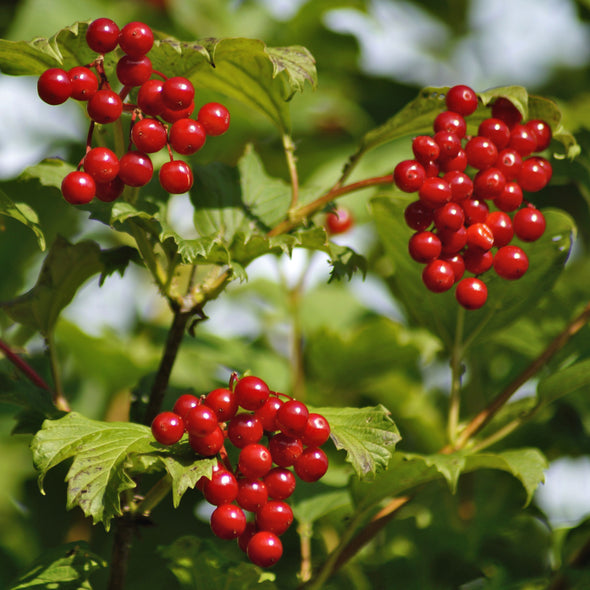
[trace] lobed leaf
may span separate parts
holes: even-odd
[[[39,472],[39,487],[44,494],[43,483],[48,471],[63,461],[74,458],[66,478],[67,486],[67,508],[79,506],[87,517],[92,517],[94,523],[102,522],[108,531],[112,517],[121,515],[120,495],[123,491],[135,488],[136,484],[130,474],[128,458],[132,453],[147,454],[154,452],[154,445],[150,429],[143,425],[131,423],[105,422],[90,420],[74,411],[57,420],[45,420],[42,428],[33,439],[31,446],[34,463]]]
[[[194,488],[199,480],[203,477],[210,478],[213,468],[218,462],[217,458],[205,458],[196,460],[193,452],[180,455],[182,454],[177,453],[168,455],[162,458],[162,461],[166,470],[172,479],[172,494],[173,504],[176,509],[179,506],[181,498],[188,489]]]
[[[331,437],[337,449],[344,449],[347,454],[346,460],[351,463],[357,475],[361,478],[374,475],[379,471],[387,467],[391,458],[396,445],[401,439],[399,432],[388,411],[385,407],[379,405],[374,407],[356,408],[339,408],[329,407],[312,409],[321,414],[328,420],[331,430]]]
[[[50,549],[35,561],[26,573],[24,574],[10,586],[9,590],[45,589],[50,588],[57,590],[92,590],[88,579],[93,573],[107,567],[106,561],[96,554],[90,551],[86,542],[78,541]]]
[[[44,233],[39,223],[39,219],[37,214],[30,206],[25,203],[19,202],[14,202],[0,189],[0,214],[13,219],[21,223],[33,231],[40,249],[44,251],[46,247],[46,242]]]

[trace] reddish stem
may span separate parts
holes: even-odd
[[[14,353],[6,343],[0,340],[0,348],[8,360],[14,365],[35,385],[47,391],[51,392],[51,388],[49,386],[34,370],[31,366]]]

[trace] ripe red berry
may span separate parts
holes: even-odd
[[[426,177],[426,173],[424,167],[416,160],[403,160],[397,164],[394,170],[394,182],[399,189],[404,192],[416,192],[422,185]]]
[[[437,229],[440,230],[457,231],[464,224],[465,216],[463,209],[458,203],[450,202],[434,210],[434,223]]]
[[[118,176],[111,181],[104,183],[96,183],[96,197],[103,202],[111,202],[115,200],[123,193],[125,186]]]
[[[118,41],[120,47],[126,54],[132,57],[138,58],[147,54],[153,46],[154,40],[153,32],[149,26],[140,22],[130,22],[123,27],[119,32]]]
[[[145,115],[148,115],[153,117],[161,115],[165,107],[162,98],[163,81],[156,79],[150,79],[143,84],[138,91],[137,100],[138,107],[142,110]]]
[[[218,422],[224,422],[230,420],[236,413],[238,409],[238,404],[234,394],[229,389],[223,388],[219,388],[213,390],[207,394],[203,403],[212,409],[213,409],[217,417]]]
[[[494,165],[504,176],[507,181],[511,181],[517,178],[522,167],[522,158],[518,152],[512,148],[507,148],[500,151],[497,159]]]
[[[147,56],[133,57],[124,54],[119,60],[116,67],[116,75],[121,84],[128,86],[140,86],[146,82],[150,77],[152,73],[152,65],[151,61]]]
[[[490,139],[496,147],[499,152],[508,145],[510,138],[510,130],[507,124],[502,120],[494,118],[488,118],[480,123],[478,130],[478,135]]]
[[[319,447],[327,441],[330,435],[331,430],[328,422],[326,418],[320,414],[313,412],[309,414],[306,426],[301,438],[301,442],[305,445]]]
[[[294,475],[290,470],[280,467],[276,467],[272,469],[265,475],[263,480],[268,492],[268,496],[276,500],[284,500],[291,496],[295,489],[296,485],[296,479]]]
[[[494,167],[490,167],[479,171],[474,178],[474,194],[479,198],[492,200],[498,196],[503,192],[506,182],[505,178],[501,171]]]
[[[461,226],[457,231],[438,230],[437,235],[440,241],[441,245],[440,255],[435,258],[452,256],[460,252],[465,247],[467,239],[467,234],[465,226]]]
[[[477,95],[473,89],[465,85],[455,85],[448,90],[445,99],[446,106],[448,110],[455,112],[465,117],[472,114],[477,109],[478,103]]]
[[[465,150],[468,164],[473,167],[479,170],[483,170],[494,165],[498,156],[498,150],[494,142],[489,138],[481,136],[475,136],[466,143]]]
[[[528,242],[536,241],[542,236],[546,228],[546,221],[542,212],[534,207],[530,206],[521,209],[514,214],[513,222],[514,230],[517,236],[522,240]]]
[[[443,161],[455,158],[459,153],[461,149],[461,141],[459,137],[452,132],[443,130],[435,133],[433,137],[440,149],[440,160]]]
[[[238,467],[240,472],[248,479],[256,479],[262,477],[268,473],[272,466],[272,460],[271,453],[268,448],[263,445],[256,443],[246,445],[241,449],[238,460]]]
[[[237,538],[245,531],[247,522],[245,514],[241,508],[232,504],[224,504],[217,507],[210,516],[210,524],[212,532],[218,537],[225,540],[229,540]]]
[[[429,207],[419,200],[409,203],[404,212],[404,216],[407,226],[416,231],[422,231],[427,229],[433,222],[434,216],[433,209]]]
[[[254,534],[248,543],[247,548],[247,554],[250,561],[257,566],[265,568],[273,565],[282,557],[283,549],[282,544],[278,536],[268,531],[259,531]]]
[[[198,405],[191,408],[186,414],[184,419],[187,432],[194,437],[201,437],[209,434],[215,430],[218,426],[217,418],[214,411],[206,405]]]
[[[211,457],[216,455],[223,447],[225,440],[224,434],[220,427],[216,427],[211,433],[203,436],[197,436],[189,435],[189,443],[192,449],[198,454],[204,457]]]
[[[465,135],[467,126],[464,117],[459,114],[452,111],[443,111],[436,116],[433,125],[434,132],[445,131],[453,134],[461,140]]]
[[[475,310],[481,308],[485,303],[487,299],[487,287],[481,280],[475,277],[468,277],[460,280],[457,285],[455,293],[456,298],[459,304],[465,308],[471,310]]]
[[[254,415],[245,413],[235,415],[229,422],[227,433],[230,440],[235,447],[242,448],[247,445],[259,442],[263,435],[263,428],[261,423]]]
[[[135,122],[131,130],[131,138],[137,149],[142,152],[147,153],[154,153],[159,151],[167,144],[167,132],[163,124],[158,120],[151,118],[144,118]]]
[[[465,225],[469,226],[475,223],[483,223],[489,213],[489,207],[485,201],[475,198],[473,199],[468,199],[461,203],[465,216]]]
[[[146,185],[151,180],[153,173],[153,166],[151,160],[148,155],[142,152],[134,151],[129,151],[122,156],[120,160],[120,165],[119,176],[126,186],[139,187]]]
[[[488,271],[492,267],[493,261],[493,253],[489,250],[484,250],[478,247],[470,246],[463,253],[463,261],[466,270],[476,275],[480,275]]]
[[[87,111],[91,119],[98,123],[103,124],[114,122],[121,116],[123,109],[123,104],[121,99],[118,94],[108,89],[100,89],[88,100]]]
[[[522,120],[522,115],[518,109],[514,106],[510,100],[504,97],[498,97],[491,106],[491,111],[492,117],[502,120],[511,129]]]
[[[548,177],[545,165],[540,162],[540,158],[531,157],[524,160],[518,175],[518,182],[523,190],[529,192],[536,192],[543,189],[548,184]]]
[[[339,207],[335,210],[330,212],[326,215],[325,225],[326,223],[326,231],[331,235],[338,235],[347,232],[353,226],[354,220],[352,213],[347,209],[343,207]]]
[[[536,137],[529,128],[522,124],[517,124],[512,127],[510,140],[508,146],[514,149],[523,157],[528,156],[536,150],[537,144]]]
[[[190,117],[194,110],[194,102],[187,107],[183,109],[177,110],[171,109],[163,105],[159,116],[167,122],[169,123],[173,123],[179,120]]]
[[[426,263],[438,258],[441,253],[442,246],[440,237],[429,231],[423,231],[414,233],[409,240],[408,249],[410,255],[416,262]]]
[[[467,159],[465,151],[462,149],[460,149],[456,156],[452,158],[448,158],[440,160],[439,159],[440,171],[444,172],[455,171],[464,172],[467,167]]]
[[[64,198],[68,203],[76,205],[86,204],[93,200],[96,193],[96,185],[94,180],[88,173],[80,171],[72,171],[65,176],[61,184],[61,191]]]
[[[508,245],[498,249],[495,255],[493,264],[494,269],[499,276],[505,279],[514,280],[523,276],[527,270],[529,265],[528,258],[523,250],[517,246],[512,245]]]
[[[181,118],[172,124],[169,131],[169,141],[173,150],[182,155],[190,155],[195,153],[201,149],[205,143],[206,139],[206,133],[201,123],[191,118]]]
[[[197,119],[203,126],[207,135],[212,136],[219,136],[226,132],[230,124],[230,114],[227,108],[222,104],[215,102],[210,102],[202,106],[198,113]]]
[[[462,202],[472,196],[473,192],[473,183],[470,177],[462,171],[456,170],[451,170],[444,174],[443,179],[449,184],[451,191],[451,200],[455,202]]]
[[[270,392],[266,383],[261,379],[255,376],[245,376],[238,380],[234,392],[239,406],[247,410],[254,411],[263,405],[268,398]]]
[[[37,82],[37,89],[39,97],[46,103],[52,105],[57,105],[65,103],[72,93],[72,85],[68,73],[62,69],[58,68],[51,68],[44,71],[40,76]]]
[[[192,104],[195,94],[194,85],[187,79],[180,76],[174,76],[166,80],[163,85],[162,92],[162,99],[166,107],[175,111],[183,110]]]
[[[269,395],[267,401],[253,413],[262,425],[265,432],[270,433],[275,432],[278,428],[276,421],[276,413],[283,403],[279,398],[273,395]]]
[[[218,506],[224,504],[229,504],[237,498],[238,492],[238,483],[234,475],[224,467],[220,465],[212,471],[211,479],[205,479],[202,487],[203,494],[206,500],[211,504]]]
[[[195,396],[191,394],[181,394],[177,399],[173,407],[173,412],[181,416],[184,420],[189,411],[193,408],[199,405],[199,399]]]
[[[85,36],[86,42],[90,49],[98,53],[104,54],[114,50],[117,46],[120,31],[118,25],[110,19],[106,18],[98,18],[90,23]]]
[[[492,231],[494,238],[493,246],[498,248],[510,243],[514,234],[513,224],[511,219],[505,212],[499,211],[492,211],[487,217],[485,223]]]
[[[414,138],[412,142],[412,150],[417,160],[423,163],[439,159],[441,151],[440,147],[433,137],[426,135],[419,135]]]
[[[112,181],[117,177],[120,167],[118,158],[113,151],[105,147],[95,147],[88,151],[83,161],[83,166],[85,171],[92,176],[96,183],[104,184]]]
[[[272,459],[275,464],[281,467],[289,467],[293,465],[303,451],[303,446],[302,442],[299,438],[279,432],[270,438],[269,443],[269,448]]]
[[[429,291],[436,293],[440,293],[449,290],[453,285],[455,281],[455,276],[453,268],[451,264],[440,259],[436,259],[426,265],[423,270],[422,275],[422,280]]]
[[[513,211],[519,208],[523,200],[523,194],[520,185],[516,182],[507,182],[501,195],[497,196],[494,200],[496,207],[502,211],[509,212]]]
[[[239,479],[238,484],[239,488],[236,500],[240,507],[251,512],[256,512],[268,502],[268,493],[266,485],[264,482],[258,479]]]
[[[494,236],[491,228],[484,223],[477,222],[467,227],[467,246],[472,247],[476,247],[486,251],[491,249],[494,243]]]
[[[71,83],[71,97],[76,100],[85,101],[89,100],[98,90],[98,80],[96,76],[89,68],[82,66],[75,66],[68,71],[68,75]]]
[[[258,530],[271,532],[279,536],[288,530],[293,521],[293,513],[291,507],[286,502],[279,500],[271,500],[264,505],[256,514],[256,523]]]
[[[459,254],[454,254],[456,255],[440,258],[452,265],[456,284],[463,276],[465,271],[465,265],[464,261],[463,256]]]
[[[422,184],[418,192],[419,198],[428,206],[434,208],[438,207],[451,200],[452,194],[449,184],[442,178],[436,176],[426,178]]]
[[[317,481],[324,476],[328,468],[328,459],[325,453],[321,449],[313,447],[308,447],[303,452],[294,465],[295,472],[302,481],[309,482],[313,482]]]
[[[172,445],[179,441],[183,436],[185,429],[182,418],[173,412],[166,411],[158,414],[151,423],[151,430],[153,435],[157,442],[166,445]]]
[[[548,148],[551,142],[552,136],[552,131],[550,126],[546,121],[535,119],[527,122],[525,125],[533,134],[537,141],[537,146],[535,151],[539,152]]]
[[[163,164],[160,169],[158,175],[160,184],[164,190],[171,194],[183,194],[190,190],[194,181],[192,170],[189,164],[181,160],[172,160]]]
[[[282,404],[278,410],[276,416],[277,425],[282,432],[290,436],[297,437],[303,433],[307,424],[309,412],[305,404],[296,400],[290,400]]]

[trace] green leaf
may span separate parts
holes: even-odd
[[[271,48],[260,40],[240,38],[216,39],[188,42],[182,42],[155,31],[156,41],[149,55],[155,70],[162,71],[169,77],[181,75],[190,79],[196,87],[218,92],[242,102],[249,108],[266,116],[284,133],[290,128],[290,116],[288,102],[296,92],[301,92],[307,82],[314,88],[317,82],[315,62],[309,51],[299,46]],[[0,70],[9,75],[38,75],[50,67],[60,67],[67,70],[74,66],[90,63],[97,56],[88,48],[85,39],[88,22],[79,22],[58,32],[50,38],[38,38],[30,42],[0,40]],[[106,74],[114,77],[114,67],[122,52],[118,50],[107,55],[105,62]]]
[[[169,568],[178,580],[181,588],[188,590],[198,589],[203,590],[250,590],[255,587],[264,590],[275,590],[276,586],[269,578],[274,577],[267,573],[263,573],[259,568],[249,563],[234,561],[229,558],[230,553],[219,548],[210,541],[192,536],[183,536],[168,546],[159,548],[159,552],[167,562]]]
[[[210,478],[214,466],[218,462],[217,458],[200,459],[196,459],[194,452],[182,454],[176,453],[161,458],[168,474],[172,477],[172,490],[173,504],[176,509],[179,506],[181,498],[188,489],[193,489],[201,477]]]
[[[92,590],[88,579],[93,573],[107,567],[106,561],[89,550],[87,543],[78,541],[50,549],[34,562],[27,572],[11,585],[9,590],[43,589],[51,588],[55,590]]]
[[[347,461],[351,463],[358,476],[363,477],[374,475],[380,470],[386,468],[390,460],[396,444],[402,439],[386,407],[379,405],[374,407],[356,408],[336,408],[330,407],[316,408],[312,411],[322,414],[328,421],[331,429],[331,437],[337,449],[344,449],[347,453]]]
[[[541,403],[548,404],[564,396],[586,387],[590,386],[590,360],[586,359],[575,363],[544,378],[537,384],[537,395]]]
[[[317,520],[333,511],[350,506],[351,502],[350,493],[346,490],[339,490],[314,495],[292,504],[292,508],[294,515],[298,522],[307,524],[311,524]]]
[[[133,453],[149,454],[155,450],[150,429],[143,425],[128,423],[94,421],[72,412],[57,420],[47,420],[34,438],[31,445],[35,465],[39,472],[39,487],[43,493],[43,480],[49,470],[65,460],[74,458],[66,478],[67,486],[67,508],[79,506],[88,517],[92,517],[94,523],[102,522],[108,531],[112,517],[121,515],[120,495],[123,491],[133,489],[136,485],[130,474],[128,456]]]
[[[39,224],[39,219],[36,212],[30,206],[25,203],[19,202],[14,202],[0,189],[0,214],[16,220],[32,230],[36,237],[40,249],[44,252],[46,245],[45,236]]]
[[[11,301],[0,303],[0,307],[15,321],[25,326],[38,330],[45,335],[49,334],[53,328],[61,310],[69,304],[78,289],[89,277],[102,271],[103,267],[99,245],[92,241],[84,241],[73,245],[59,235],[47,254],[35,286],[31,290]]]
[[[75,170],[75,167],[62,159],[54,158],[47,158],[37,164],[28,167],[19,175],[18,180],[22,181],[37,180],[43,186],[52,187],[60,189],[64,177],[70,172]]]
[[[337,245],[331,241],[330,246],[331,262],[332,265],[329,282],[336,280],[341,280],[345,278],[351,279],[354,274],[361,272],[363,277],[366,276],[368,265],[367,260],[364,256],[360,255],[350,248],[345,246]]]
[[[378,197],[371,202],[371,211],[392,272],[386,279],[393,293],[403,306],[412,321],[427,328],[441,339],[449,349],[453,346],[458,313],[465,313],[464,330],[464,340],[477,336],[491,336],[495,330],[503,329],[514,320],[526,314],[544,294],[549,291],[561,273],[573,242],[576,228],[571,217],[563,211],[554,209],[543,209],[547,224],[545,234],[534,243],[522,243],[515,239],[513,243],[521,246],[528,256],[530,263],[526,274],[517,281],[504,280],[491,271],[482,277],[488,288],[488,301],[481,309],[467,312],[459,308],[452,289],[444,293],[434,294],[427,291],[421,279],[422,266],[413,261],[407,252],[407,244],[412,233],[404,221],[403,211],[408,202],[382,197]],[[485,325],[485,331],[480,330]]]

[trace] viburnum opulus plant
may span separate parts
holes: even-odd
[[[544,417],[554,401],[589,384],[587,361],[568,346],[590,318],[590,308],[575,300],[583,289],[559,287],[564,304],[550,300],[574,240],[574,221],[560,206],[545,206],[542,195],[558,182],[581,148],[563,125],[557,104],[514,85],[479,92],[465,85],[424,89],[406,106],[360,138],[352,155],[304,177],[299,173],[306,146],[292,137],[291,98],[317,82],[314,57],[302,46],[274,47],[247,37],[180,41],[138,21],[121,23],[103,17],[64,28],[51,38],[28,42],[0,41],[0,69],[8,75],[36,75],[38,97],[50,105],[77,102],[88,124],[82,150],[67,158],[49,158],[27,169],[19,180],[43,194],[44,202],[27,203],[12,183],[0,195],[0,214],[32,231],[41,250],[49,243],[35,286],[2,302],[2,400],[22,407],[14,432],[28,435],[40,490],[76,514],[84,534],[75,528],[11,584],[14,590],[44,586],[90,588],[96,576],[109,590],[160,586],[243,588],[391,587],[388,567],[410,572],[399,588],[476,587],[487,576],[496,587],[523,587],[532,579],[561,580],[561,563],[515,580],[496,553],[489,557],[492,540],[482,531],[474,542],[464,524],[481,510],[495,540],[506,523],[491,512],[489,469],[506,473],[521,486],[506,495],[530,503],[547,466],[541,442],[522,444],[508,436]],[[143,268],[165,305],[169,327],[142,325],[138,339],[114,350],[67,328],[62,312],[89,278],[128,273],[130,264]],[[309,264],[295,281],[247,283],[251,263],[292,254],[296,248],[324,254],[331,265],[322,290],[308,292]],[[251,301],[264,302],[269,337],[217,339],[200,331],[217,298],[250,312]],[[261,156],[262,146],[240,145],[239,156],[217,161],[216,141],[232,141],[234,127],[264,116],[277,130],[272,156],[281,151],[280,173]],[[404,316],[357,307],[338,280],[366,274],[387,288]],[[463,548],[461,567],[442,559],[449,581],[434,586],[425,575],[445,554],[427,534],[439,526]],[[80,402],[87,370],[127,400],[110,413]],[[81,236],[65,238],[39,214],[49,202],[69,219],[85,219]],[[448,362],[448,388],[429,393],[423,366],[435,357]],[[345,244],[367,228],[371,239],[362,253]],[[535,378],[536,394],[522,401],[511,396]],[[173,220],[173,210],[183,195],[185,232]],[[527,509],[510,505],[510,518],[531,519]],[[539,322],[536,305],[550,307],[551,323]],[[85,355],[85,370],[76,375],[75,362],[76,355]],[[247,303],[236,298],[240,292],[253,293]],[[66,483],[56,492],[55,477]]]

